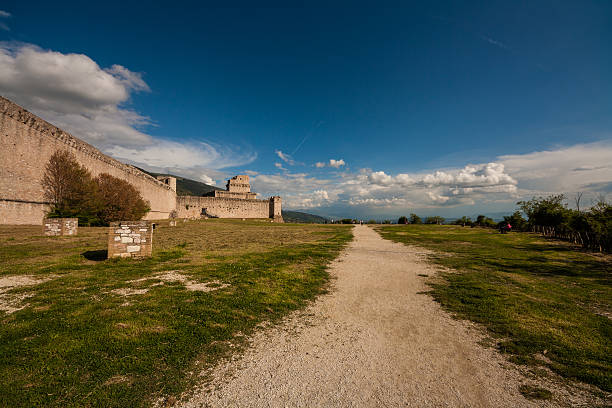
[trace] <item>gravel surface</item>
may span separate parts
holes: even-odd
[[[519,372],[511,368],[496,351],[478,345],[483,332],[467,322],[454,320],[428,296],[418,293],[427,289],[420,274],[434,275],[436,269],[424,260],[424,250],[384,240],[368,226],[357,226],[354,230],[355,239],[340,258],[331,265],[330,272],[335,279],[329,294],[320,297],[304,311],[294,314],[281,325],[260,332],[252,339],[252,346],[242,355],[220,365],[211,372],[203,373],[208,379],[182,407],[503,407],[548,406],[551,402],[533,402],[525,399],[518,391],[518,385],[526,382]]]

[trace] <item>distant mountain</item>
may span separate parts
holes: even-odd
[[[182,196],[201,196],[212,192],[216,190],[225,190],[225,189],[210,185],[200,182],[182,177],[174,175],[168,174],[156,173],[144,170],[145,169],[137,168],[140,170],[154,177],[161,176],[169,176],[177,178],[177,195]]]
[[[283,210],[282,215],[285,222],[298,223],[324,223],[329,220],[323,217],[307,213],[295,211],[291,211]]]

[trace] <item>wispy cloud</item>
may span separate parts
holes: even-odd
[[[1,10],[0,11],[0,18],[7,18],[11,17],[11,13]],[[0,22],[0,30],[9,31],[10,31],[10,29],[7,24],[1,21]]]
[[[294,159],[293,159],[291,155],[284,153],[280,150],[275,150],[275,152],[280,159],[286,163],[290,165],[295,165],[296,163]]]
[[[487,36],[483,36],[482,39],[490,44],[505,50],[508,50],[509,48],[506,44],[500,41],[499,41]]]

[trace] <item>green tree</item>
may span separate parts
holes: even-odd
[[[422,220],[420,217],[413,213],[411,213],[409,217],[409,220],[410,224],[422,224]]]
[[[403,216],[399,217],[399,218],[397,222],[399,224],[408,224],[408,218],[406,216]]]
[[[444,223],[445,220],[446,219],[440,216],[430,216],[432,217],[427,217],[425,220],[425,224],[436,224],[440,225]]]
[[[453,222],[454,225],[470,226],[474,225],[474,224],[471,219],[471,218],[464,216],[458,219]]]
[[[523,231],[527,230],[527,222],[523,217],[520,211],[515,211],[512,215],[503,217],[504,220],[503,223],[508,224],[508,223],[512,226],[512,230]]]

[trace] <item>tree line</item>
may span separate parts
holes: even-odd
[[[512,214],[504,217],[498,224],[491,218],[479,214],[475,221],[468,217],[464,216],[451,223],[455,225],[478,227],[501,228],[509,223],[514,231],[529,231],[572,242],[594,251],[607,252],[612,252],[612,205],[601,199],[588,210],[580,210],[580,193],[576,198],[576,209],[567,208],[564,194],[545,197],[535,197],[530,200],[517,202],[519,209]],[[444,218],[438,216],[428,217],[423,220],[414,213],[407,217],[403,216],[398,219],[398,224],[444,224]]]
[[[140,220],[150,209],[149,203],[145,201],[137,190],[128,182],[105,173],[94,178],[86,168],[78,163],[74,155],[67,151],[59,150],[52,155],[46,165],[42,185],[45,199],[50,203],[51,207],[46,217],[53,218],[78,218],[80,226],[99,226],[108,225],[111,221],[130,220]]]
[[[588,249],[603,252],[612,252],[612,205],[601,199],[588,210],[580,211],[579,200],[577,197],[577,209],[570,209],[564,202],[565,196],[561,194],[547,197],[535,197],[528,201],[521,201],[517,203],[522,211],[529,217],[522,226],[522,229],[543,234],[543,235],[565,240],[578,244]]]

